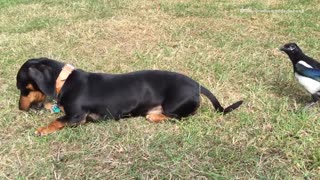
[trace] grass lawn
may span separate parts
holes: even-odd
[[[76,0],[0,0],[0,179],[185,179],[320,179],[320,114],[319,105],[307,110],[303,108],[310,99],[310,95],[304,91],[294,78],[291,63],[286,55],[278,51],[278,47],[288,42],[297,42],[308,55],[320,59],[320,4],[315,0],[270,0],[264,1],[242,0],[238,1],[190,0]],[[88,71],[115,73],[122,73],[145,69],[157,69],[181,72],[200,82],[214,93],[225,107],[242,98],[245,102],[239,109],[225,116],[218,115],[205,97],[197,114],[179,121],[172,120],[158,124],[149,123],[142,117],[116,121],[105,121],[83,125],[76,128],[68,128],[43,138],[34,136],[35,129],[48,123],[61,115],[43,111],[22,112],[18,110],[19,92],[16,88],[16,74],[21,65],[29,58],[44,56],[66,62]]]

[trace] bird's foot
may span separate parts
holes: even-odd
[[[307,104],[304,108],[304,109],[308,109],[312,107],[316,104],[315,102],[311,102]]]

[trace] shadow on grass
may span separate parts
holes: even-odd
[[[272,81],[269,85],[268,83],[269,87],[271,84],[272,88],[271,89],[273,92],[274,93],[280,97],[285,96],[292,100],[296,102],[300,105],[304,105],[303,106],[310,102],[311,98],[311,96],[309,96],[307,92],[305,92],[300,86],[299,88],[299,84],[291,83],[293,82],[288,82],[284,83],[283,81]]]

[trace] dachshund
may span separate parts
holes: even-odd
[[[221,113],[226,114],[239,107],[244,101],[239,101],[225,108],[223,108],[215,96],[209,90],[185,75],[174,72],[155,70],[146,70],[120,74],[94,73],[88,72],[75,68],[71,65],[47,58],[37,58],[27,60],[20,68],[16,77],[17,83],[17,87],[20,91],[19,108],[21,110],[27,111],[31,108],[39,109],[45,106],[48,107],[46,100],[48,96],[56,99],[58,105],[64,112],[64,116],[60,117],[53,121],[47,126],[38,128],[34,134],[41,136],[49,134],[61,129],[66,126],[72,126],[82,124],[89,120],[106,119],[118,119],[130,117],[143,116],[150,122],[161,122],[170,118],[179,119],[186,117],[195,113],[200,104],[200,94],[204,95],[210,100],[216,111]]]

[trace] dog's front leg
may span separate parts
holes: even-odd
[[[42,136],[53,133],[54,132],[63,128],[63,127],[67,124],[58,119],[57,119],[53,121],[49,124],[49,125],[45,127],[41,127],[36,130],[35,133],[36,135],[41,136]]]
[[[70,117],[66,116],[61,117],[57,119],[52,122],[47,126],[38,128],[35,132],[36,135],[41,136],[47,135],[59,130],[63,128],[68,125],[69,126],[75,126],[80,124],[84,124],[86,121],[87,114],[83,114],[79,115],[75,115]]]

